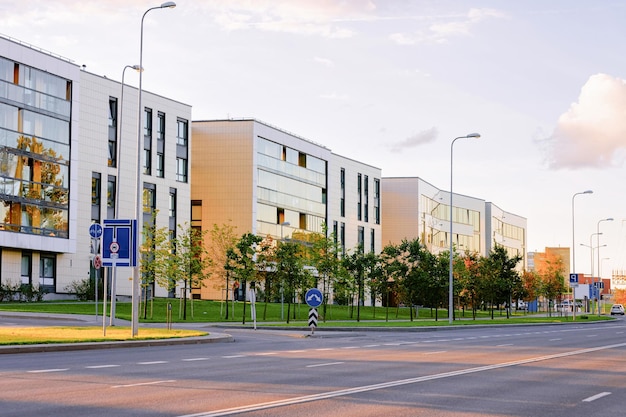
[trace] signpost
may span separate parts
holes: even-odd
[[[102,226],[98,223],[92,223],[89,227],[89,234],[91,238],[91,243],[92,263],[95,270],[94,283],[95,281],[95,316],[96,322],[98,319],[98,292],[99,270],[101,266],[100,249],[100,237],[102,236],[103,230]]]
[[[311,288],[306,292],[305,297],[306,304],[310,306],[308,324],[311,329],[311,334],[314,334],[314,330],[317,326],[318,320],[318,315],[317,308],[322,304],[323,300],[323,294],[319,289],[315,288]]]

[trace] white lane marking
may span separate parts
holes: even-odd
[[[358,349],[361,347],[357,346],[344,346],[346,347],[342,347],[342,349]]]
[[[381,345],[377,344],[371,344],[369,345],[365,345],[362,347],[367,348],[378,347]]]
[[[218,410],[178,416],[179,417],[209,417],[228,416],[241,413],[275,408],[290,405],[299,404],[377,390],[386,388],[406,385],[464,375],[520,365],[584,354],[604,350],[625,347],[626,343],[620,343],[592,348],[584,349],[537,357],[465,369],[426,376],[405,379],[376,384],[314,394],[293,398],[266,402]]]
[[[246,356],[244,355],[231,355],[227,356],[223,356],[221,357],[227,359],[234,358],[241,358]]]
[[[310,368],[319,367],[336,365],[346,363],[344,362],[332,362],[328,363],[324,363],[320,364],[308,365],[305,367]]]
[[[611,394],[611,392],[603,392],[587,398],[586,398],[581,401],[586,402],[591,402],[601,398],[607,396]]]
[[[424,352],[423,354],[427,355],[438,354],[444,353],[448,351],[443,350],[442,351],[438,351]]]
[[[304,350],[291,350],[287,351],[287,353],[301,353],[306,351]]]
[[[497,347],[503,347],[512,346],[515,344],[509,343],[507,344],[501,344],[495,346]]]
[[[121,365],[113,364],[107,364],[105,365],[101,365],[85,366],[86,369],[98,369],[107,368],[118,367]]]
[[[197,358],[190,358],[182,359],[182,361],[203,361],[211,359],[207,357],[199,357]]]
[[[139,362],[136,364],[141,365],[149,365],[158,364],[162,364],[169,363],[166,361],[147,361],[145,362]]]
[[[123,388],[140,386],[153,385],[167,383],[175,382],[177,380],[163,380],[159,381],[155,381],[142,383],[119,385],[112,386],[111,388]]]
[[[332,348],[321,348],[317,349],[314,350],[318,351],[329,351],[334,349]]]
[[[561,338],[554,338],[552,339],[548,340],[550,341],[559,341],[563,339]]]
[[[26,371],[29,373],[42,373],[57,372],[61,372],[69,370],[69,368],[57,368],[53,369],[48,369],[34,370]]]
[[[275,355],[279,352],[263,352],[259,353],[256,353],[257,356],[264,356]]]

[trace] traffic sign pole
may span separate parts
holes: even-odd
[[[317,326],[318,320],[318,313],[316,308],[310,308],[309,313],[309,317],[308,324],[311,330],[311,334],[314,334],[314,331]]]

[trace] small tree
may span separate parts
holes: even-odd
[[[262,241],[262,238],[250,233],[246,233],[236,242],[234,250],[229,251],[229,268],[240,281],[242,284],[244,296],[243,315],[242,324],[245,324],[246,316],[246,295],[247,283],[255,278],[257,272],[256,261],[257,250],[256,246]]]
[[[296,296],[311,280],[311,274],[304,268],[305,250],[301,244],[294,242],[279,242],[276,252],[276,277],[284,291],[288,303],[287,318],[287,323],[289,323],[291,310],[291,305],[295,300]]]

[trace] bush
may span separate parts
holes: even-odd
[[[14,301],[25,302],[42,301],[46,291],[33,286],[32,284],[25,284],[17,283],[13,284],[9,283],[0,284],[0,301]]]
[[[89,301],[95,299],[95,287],[93,281],[88,278],[86,279],[74,281],[65,287],[65,291],[69,293],[75,294],[78,300],[83,301]]]

